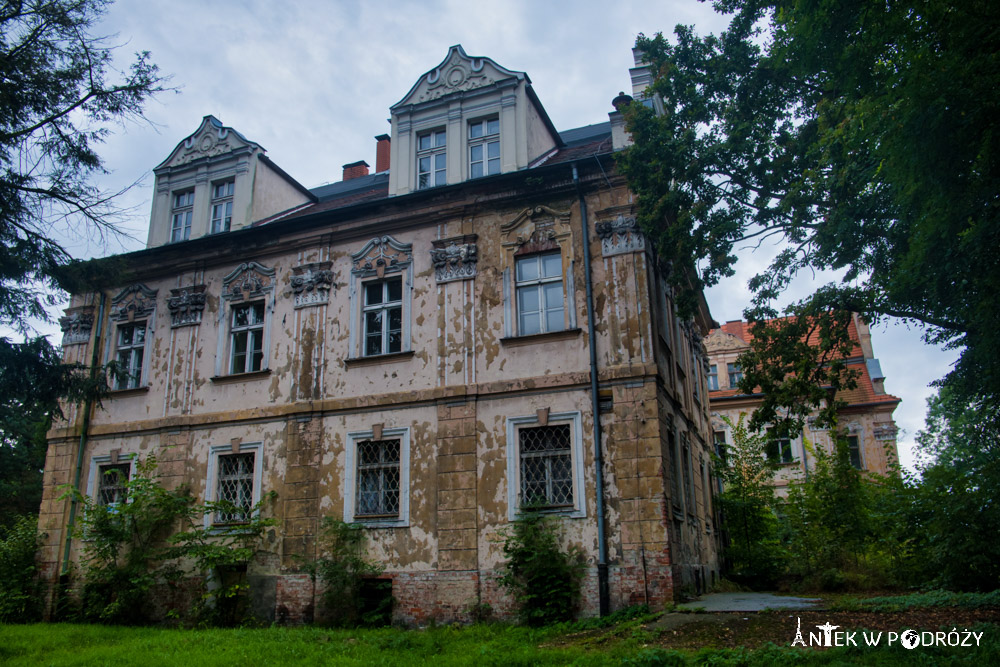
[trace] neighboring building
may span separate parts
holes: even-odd
[[[873,352],[869,327],[856,313],[849,324],[849,335],[854,344],[851,354],[845,361],[849,369],[858,372],[856,389],[838,393],[837,398],[847,404],[839,411],[839,428],[846,434],[852,462],[857,468],[885,475],[890,473],[892,464],[898,462],[896,443],[897,428],[893,420],[893,413],[900,399],[885,392],[883,373]],[[732,442],[731,428],[720,418],[726,416],[736,423],[741,412],[750,417],[763,398],[761,394],[741,394],[736,385],[743,376],[736,359],[749,347],[752,337],[749,324],[736,319],[711,332],[705,342],[709,357],[709,396],[715,442],[722,445]],[[785,496],[790,484],[802,481],[815,466],[815,457],[805,446],[806,440],[816,448],[831,452],[834,442],[829,431],[818,427],[815,418],[809,418],[802,433],[788,438],[775,438],[769,447],[769,454],[780,465],[774,481],[778,495]]]
[[[498,537],[527,501],[546,505],[559,522],[565,544],[578,546],[588,559],[582,614],[598,614],[603,569],[610,609],[643,602],[662,608],[684,589],[703,589],[719,574],[709,478],[711,442],[702,337],[714,325],[703,300],[696,320],[680,322],[659,266],[635,223],[633,197],[616,171],[612,153],[626,142],[619,112],[607,122],[557,133],[524,73],[506,70],[487,58],[472,58],[457,45],[391,109],[391,134],[377,137],[375,174],[364,161],[344,165],[344,181],[307,191],[267,159],[262,148],[211,116],[157,168],[148,249],[125,255],[133,281],[101,294],[75,294],[63,320],[65,358],[69,362],[116,359],[131,371],[86,423],[79,406],[68,406],[66,422],[51,430],[40,522],[48,537],[43,551],[44,575],[52,582],[78,554],[79,541],[67,541],[68,506],[58,485],[75,482],[100,502],[114,502],[137,457],[155,454],[167,484],[187,484],[200,499],[227,498],[247,508],[267,490],[278,493],[272,512],[281,522],[251,567],[256,612],[263,618],[308,620],[316,594],[297,557],[315,558],[319,520],[327,515],[368,526],[370,554],[384,564],[402,622],[465,619],[478,602],[509,614],[510,602],[495,580],[503,558]],[[595,463],[595,432],[599,433],[604,466]],[[646,71],[638,65],[632,72],[639,91]]]

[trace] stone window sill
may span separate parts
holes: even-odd
[[[113,399],[119,398],[123,398],[145,394],[150,390],[148,386],[136,387],[138,388],[121,389],[109,390],[109,397]]]
[[[268,377],[271,373],[271,369],[265,369],[260,371],[248,372],[222,376],[214,376],[210,379],[213,384],[227,384],[264,379]]]
[[[357,357],[349,358],[344,360],[345,367],[349,368],[367,366],[408,360],[415,355],[413,350],[404,351],[363,357]]]
[[[574,328],[557,331],[527,335],[502,338],[500,340],[501,344],[505,346],[516,346],[527,345],[546,342],[566,340],[578,337],[581,332],[581,328]]]

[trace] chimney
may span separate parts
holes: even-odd
[[[365,176],[369,174],[369,165],[364,160],[343,165],[343,181],[346,181],[360,177]]]
[[[380,173],[389,170],[390,166],[390,136],[386,134],[375,136],[377,142],[376,153],[376,173]]]

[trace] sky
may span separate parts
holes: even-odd
[[[342,165],[362,159],[375,166],[375,136],[389,132],[389,107],[401,99],[422,74],[438,65],[452,44],[461,44],[471,56],[487,56],[506,68],[527,72],[544,107],[559,131],[606,121],[617,92],[630,90],[631,49],[638,34],[671,33],[678,23],[694,25],[698,34],[719,33],[728,22],[707,4],[693,0],[548,2],[537,0],[479,2],[446,0],[398,1],[119,0],[94,30],[117,46],[117,65],[125,69],[136,51],[148,51],[172,87],[146,105],[146,121],[119,126],[100,150],[110,172],[100,183],[109,190],[140,181],[121,201],[132,210],[126,225],[132,236],[101,244],[82,239],[74,249],[80,255],[104,255],[144,248],[152,193],[152,169],[210,113],[265,148],[269,157],[307,188],[341,180]],[[923,424],[929,382],[945,374],[956,355],[922,344],[919,331],[890,323],[873,326],[873,345],[886,377],[886,391],[904,399],[895,414],[902,463],[913,466],[912,439]],[[741,250],[736,276],[707,291],[712,316],[719,322],[738,319],[749,300],[746,280],[765,266],[773,249]],[[786,302],[806,296],[816,282],[806,277],[789,292]]]

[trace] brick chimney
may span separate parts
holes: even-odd
[[[366,161],[361,160],[356,162],[343,165],[343,181],[347,181],[359,177],[369,175],[369,166]]]
[[[375,136],[377,142],[376,153],[376,173],[380,173],[389,170],[390,166],[390,136],[386,134]]]

